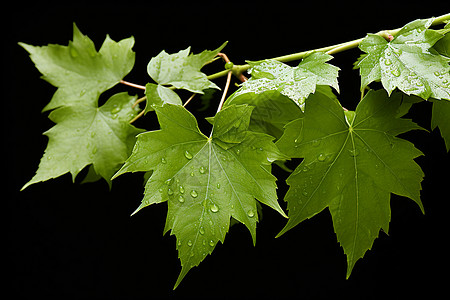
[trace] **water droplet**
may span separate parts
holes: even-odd
[[[217,183],[217,189],[220,189],[220,183]]]
[[[210,240],[209,245],[212,247],[214,247],[215,244],[213,240]]]
[[[189,240],[187,244],[190,248],[193,244],[191,240]]]
[[[307,191],[303,191],[302,194],[302,195],[306,197],[307,195],[308,197],[308,192]]]
[[[202,174],[204,174],[206,170],[203,166],[201,168],[200,166],[199,172]]]
[[[240,150],[238,148],[236,151],[237,156],[238,155],[240,154]]]
[[[349,153],[351,157],[357,157],[359,154],[359,150],[357,149],[351,149],[353,150],[349,150]]]
[[[192,154],[188,151],[186,150],[184,154],[185,157],[190,160],[191,159],[193,158]]]
[[[321,153],[317,156],[317,160],[320,162],[324,162],[326,159],[326,155],[322,153]]]
[[[179,246],[183,245],[182,244],[181,240],[179,240],[177,244]]]
[[[184,197],[181,195],[179,195],[178,200],[180,203],[184,203],[185,201]]]
[[[85,95],[86,91],[84,88],[82,91],[81,89],[79,96],[81,97]]]
[[[72,57],[77,57],[78,56],[78,52],[72,47],[70,49],[70,53]]]
[[[121,111],[121,107],[114,107],[116,108],[112,109],[111,113],[116,114]]]
[[[396,55],[401,55],[402,54],[402,50],[398,48],[393,47],[392,50]]]
[[[163,158],[165,157],[161,158],[161,163],[166,164],[167,162],[165,158]]]
[[[194,176],[194,172],[191,172],[190,175],[192,178]]]
[[[386,59],[384,63],[385,63],[385,65],[389,66],[390,64],[391,66],[392,62],[390,59]]]
[[[248,217],[253,218],[255,215],[254,211],[251,209],[250,210],[249,209],[247,213]]]
[[[391,74],[395,76],[395,77],[399,77],[400,75],[400,71],[397,69],[393,69],[392,71],[391,69]]]
[[[112,114],[111,117],[112,119],[116,119],[118,116],[118,114]]]
[[[179,188],[179,192],[182,194],[184,194],[185,190],[183,186],[180,185]]]
[[[319,138],[318,140],[314,140],[312,141],[312,145],[313,147],[317,147],[321,144],[321,140]]]
[[[262,149],[264,148],[260,147],[259,146],[258,151],[262,152],[264,150]]]
[[[95,145],[94,148],[92,150],[92,154],[96,154],[97,152],[97,148]]]
[[[193,189],[190,193],[190,195],[194,198],[198,197],[198,193],[194,190]]]
[[[212,204],[210,207],[211,212],[215,213],[219,211],[219,208],[216,204]]]
[[[203,227],[200,227],[199,229],[199,233],[202,235],[206,234],[205,233],[205,231]]]
[[[174,193],[174,192],[170,187],[168,190],[168,195],[173,195]]]
[[[96,132],[92,131],[90,134],[91,137],[94,138],[96,134]]]
[[[169,179],[165,181],[166,186],[167,185],[171,185],[172,183],[172,179]]]

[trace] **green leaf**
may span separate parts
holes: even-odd
[[[279,61],[271,60],[265,60],[254,62],[248,62],[251,66],[249,72],[252,76],[249,80],[243,83],[241,88],[235,93],[235,97],[246,93],[260,94],[267,91],[278,91],[283,95],[291,99],[303,110],[305,100],[310,94],[315,92],[317,85],[328,85],[334,88],[339,92],[339,88],[337,79],[339,68],[326,63],[334,57],[322,52],[317,52],[310,55],[301,61],[297,67],[292,67]]]
[[[131,108],[136,99],[124,92],[113,96],[100,108],[85,105],[65,106],[51,112],[49,117],[56,125],[44,133],[49,139],[48,145],[42,158],[35,176],[24,186],[22,190],[32,184],[61,176],[69,171],[72,175],[73,180],[80,171],[89,164],[93,164],[85,182],[96,180],[97,176],[101,176],[111,185],[110,179],[125,161],[129,155],[135,142],[135,136],[142,131],[129,124],[130,120],[135,116],[138,110]]]
[[[423,212],[423,207],[420,199],[421,181],[425,175],[413,159],[423,154],[409,142],[396,137],[398,134],[421,128],[410,120],[398,118],[405,111],[401,106],[402,97],[400,93],[395,93],[389,98],[384,90],[369,91],[354,112],[344,112],[341,106],[336,100],[324,97],[311,101],[307,100],[304,117],[296,120],[287,125],[284,135],[277,143],[281,151],[291,156],[304,159],[287,180],[290,187],[285,197],[288,203],[289,219],[285,227],[279,235],[283,234],[304,220],[310,218],[329,206],[333,221],[334,229],[347,257],[348,264],[347,277],[349,276],[356,262],[371,247],[381,228],[387,233],[389,229],[390,215],[389,199],[392,193],[410,198],[418,204]]]
[[[255,243],[256,225],[258,218],[255,198],[262,203],[266,204],[285,216],[277,201],[275,177],[270,174],[271,162],[284,157],[278,150],[269,135],[252,132],[247,130],[252,107],[246,105],[230,106],[220,111],[214,118],[212,136],[209,138],[200,132],[195,117],[181,106],[166,104],[161,107],[155,107],[161,130],[143,133],[139,135],[131,156],[114,177],[126,172],[147,171],[154,170],[146,184],[144,197],[137,211],[151,204],[168,201],[168,211],[165,232],[169,231],[177,236],[177,247],[182,266],[182,270],[175,286],[176,287],[192,267],[197,266],[207,255],[211,253],[219,241],[223,242],[229,227],[231,217],[244,224],[249,230]]]
[[[167,54],[164,50],[155,57],[150,60],[147,69],[148,73],[153,80],[159,84],[164,85],[172,85],[179,89],[185,89],[195,93],[203,94],[203,90],[210,88],[220,89],[217,85],[210,81],[204,73],[200,72],[201,68],[210,61],[226,46],[227,41],[218,48],[212,51],[206,50],[199,54],[193,54],[189,55],[190,47],[175,54]]]
[[[450,29],[450,23],[447,23],[444,28],[445,31],[441,33],[445,34],[444,37],[434,44],[433,49],[437,51],[438,53],[447,57],[450,57],[450,33],[448,32]]]
[[[154,106],[161,106],[166,103],[178,105],[182,105],[182,101],[176,92],[170,89],[159,84],[148,83],[145,88],[145,92],[147,100],[146,103],[145,114],[149,111],[154,111]]]
[[[299,106],[295,102],[284,95],[277,90],[269,90],[259,93],[253,92],[239,93],[235,93],[228,98],[224,105],[225,107],[229,105],[248,104],[255,107],[252,113],[249,129],[253,131],[266,133],[278,139],[282,136],[286,124],[298,118],[302,117],[303,113]],[[312,101],[317,97],[329,97],[336,98],[329,86],[317,86],[316,90],[314,94],[309,95],[308,99]]]
[[[450,151],[450,101],[438,100],[433,100],[433,102],[431,126],[433,130],[438,127],[445,142],[447,151]]]
[[[29,52],[32,60],[35,64],[37,69],[43,74],[43,78],[54,86],[58,88],[50,102],[44,109],[44,111],[54,109],[61,106],[80,104],[96,107],[99,95],[119,82],[124,76],[130,72],[134,64],[135,54],[131,49],[134,44],[134,38],[132,37],[115,43],[108,35],[98,53],[91,39],[81,33],[74,23],[73,28],[73,41],[69,42],[69,46],[64,46],[51,44],[47,46],[40,47],[19,43],[24,48]]]
[[[447,58],[429,50],[437,41],[443,37],[443,34],[437,31],[428,29],[434,19],[427,19],[425,20],[416,20],[404,26],[396,35],[393,40],[389,42],[379,35],[370,34],[360,43],[359,48],[367,54],[361,56],[355,64],[355,68],[360,68],[361,82],[361,90],[374,81],[381,81],[383,86],[389,94],[396,88],[409,95],[412,94],[417,95],[425,99],[432,97],[438,99],[450,99],[450,69]]]

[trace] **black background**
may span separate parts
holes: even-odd
[[[344,296],[349,298],[366,299],[395,296],[445,295],[444,277],[448,275],[442,265],[448,262],[447,233],[440,224],[447,217],[442,205],[449,200],[447,195],[449,156],[437,129],[430,134],[424,131],[405,134],[425,155],[416,160],[427,174],[423,182],[422,200],[427,214],[423,215],[413,201],[393,195],[391,200],[392,218],[389,235],[382,233],[363,260],[358,261],[349,280],[345,280],[346,260],[333,231],[330,214],[327,210],[308,220],[278,239],[274,238],[286,221],[270,209],[264,207],[264,216],[257,229],[257,244],[254,248],[248,231],[243,225],[232,226],[224,245],[218,245],[212,256],[207,257],[199,267],[192,270],[176,291],[171,291],[180,269],[173,236],[162,236],[167,207],[164,203],[147,208],[135,216],[129,217],[141,200],[143,190],[141,176],[136,174],[122,176],[114,182],[111,193],[104,182],[92,184],[72,184],[70,175],[31,186],[21,193],[19,189],[34,175],[48,139],[41,134],[53,125],[41,111],[56,90],[42,79],[24,50],[16,44],[20,41],[34,45],[66,44],[71,40],[73,22],[100,47],[107,33],[116,41],[134,35],[136,60],[134,70],[124,79],[143,85],[151,80],[145,72],[148,61],[163,49],[172,54],[191,45],[195,53],[208,49],[214,49],[227,39],[230,43],[223,51],[237,64],[325,46],[362,37],[369,32],[397,28],[414,19],[448,14],[443,4],[397,4],[391,2],[325,4],[319,1],[307,1],[300,5],[278,1],[261,1],[257,4],[201,2],[165,3],[157,5],[126,1],[101,5],[78,1],[54,6],[23,3],[3,7],[2,35],[6,35],[3,59],[2,85],[3,155],[6,166],[3,170],[3,219],[7,219],[4,264],[9,287],[16,297],[99,298],[210,298],[214,297],[241,298],[285,297],[311,299]],[[354,109],[359,98],[359,73],[351,68],[359,53],[358,49],[336,55],[332,63],[340,67],[340,100],[346,108]],[[421,103],[414,106],[408,117],[430,130],[431,103]],[[219,92],[207,113],[197,111],[202,105],[196,100],[188,108],[198,116],[211,116],[220,97]],[[279,181],[280,200],[286,190],[285,173],[275,168]],[[136,122],[138,126],[152,128],[152,120],[145,118]],[[204,69],[211,73],[220,70],[222,63]],[[114,91],[140,92],[119,85]],[[224,78],[215,82],[223,87]]]

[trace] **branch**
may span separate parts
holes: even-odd
[[[302,59],[314,52],[325,52],[329,54],[333,54],[341,52],[358,47],[359,45],[365,37],[363,38],[357,39],[343,43],[333,45],[300,52],[271,58],[272,60],[276,60],[282,62],[288,62]],[[250,65],[247,64],[243,65],[234,65],[231,70],[236,77],[240,78],[243,72],[250,68]],[[383,37],[388,40],[400,31],[401,28],[390,30],[383,30],[376,33],[375,34]],[[450,14],[446,14],[436,18],[431,25],[438,25],[450,21]],[[225,76],[228,74],[228,69],[220,72],[213,74],[207,77],[210,80]]]

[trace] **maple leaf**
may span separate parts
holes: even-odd
[[[280,150],[292,157],[305,158],[286,181],[290,187],[284,199],[288,202],[289,220],[279,235],[283,234],[304,220],[313,216],[328,207],[332,215],[334,227],[338,240],[344,249],[348,261],[347,277],[349,276],[356,262],[371,247],[381,228],[387,233],[389,229],[390,215],[389,199],[391,193],[411,198],[424,210],[420,199],[421,181],[425,175],[413,159],[423,154],[409,142],[395,136],[411,130],[422,129],[410,120],[398,118],[407,111],[401,106],[402,97],[401,93],[395,93],[389,98],[384,90],[369,91],[357,107],[355,112],[345,112],[337,100],[323,96],[307,102],[304,117],[287,124],[285,133],[277,143]]]
[[[147,100],[146,102],[145,113],[150,111],[154,111],[154,105],[161,106],[166,103],[178,105],[182,105],[182,101],[176,92],[162,85],[158,84],[148,83],[145,87],[145,92]]]
[[[355,64],[355,68],[359,68],[361,76],[361,90],[374,81],[381,81],[383,86],[389,94],[396,88],[398,88],[408,95],[412,94],[417,95],[425,99],[432,97],[438,99],[450,99],[450,67],[448,64],[449,59],[435,52],[429,50],[436,42],[444,36],[443,32],[428,29],[434,20],[432,19],[413,21],[404,26],[395,36],[392,41],[388,42],[382,37],[378,35],[370,34],[360,43],[359,48],[363,51],[367,53],[362,55]],[[450,30],[448,27],[444,32]]]
[[[227,41],[218,48],[214,50],[206,50],[201,53],[189,55],[190,51],[190,47],[173,54],[169,54],[163,50],[157,56],[152,58],[149,63],[147,69],[149,75],[154,81],[161,85],[167,84],[172,85],[179,89],[185,89],[195,93],[203,94],[203,90],[210,88],[220,89],[218,86],[208,79],[206,75],[199,70],[213,59],[226,45]]]
[[[300,118],[303,114],[301,109],[294,100],[290,99],[278,90],[267,90],[260,92],[252,92],[248,91],[244,93],[236,92],[229,97],[224,104],[225,107],[229,105],[248,104],[254,106],[249,127],[251,131],[261,132],[269,134],[278,139],[283,135],[285,125],[294,120]],[[321,97],[325,95],[328,97],[336,98],[329,86],[317,86],[314,94],[311,94],[307,97],[313,101],[317,97]]]
[[[450,151],[450,101],[442,100],[433,100],[432,116],[431,123],[431,128],[434,129],[437,127],[439,127],[440,132],[445,142],[446,147],[447,151]]]
[[[198,265],[214,248],[219,241],[223,242],[229,227],[231,217],[244,224],[249,229],[254,243],[256,239],[256,224],[258,220],[256,200],[269,206],[285,216],[277,201],[275,177],[270,174],[271,161],[285,158],[279,151],[269,135],[248,131],[250,116],[253,108],[246,105],[230,106],[223,109],[214,117],[212,134],[209,138],[200,132],[195,117],[181,106],[166,104],[161,107],[154,107],[162,130],[143,133],[138,136],[136,144],[131,155],[114,177],[126,172],[147,171],[154,170],[147,182],[143,200],[137,211],[151,204],[168,201],[168,213],[164,232],[170,230],[177,238],[177,247],[182,266],[182,270],[176,283],[175,288],[191,268]]]
[[[40,47],[28,45],[24,43],[18,43],[28,52],[37,69],[43,74],[43,78],[50,83],[58,88],[51,100],[43,110],[46,111],[65,105],[73,105],[78,104],[96,106],[99,95],[119,82],[124,76],[130,72],[134,64],[135,54],[131,49],[134,44],[134,38],[132,37],[115,43],[108,35],[98,53],[91,39],[81,33],[75,24],[73,26],[73,41],[69,42],[69,46],[56,45],[52,44]]]
[[[135,142],[135,136],[141,131],[128,123],[136,114],[139,110],[131,108],[136,99],[135,95],[130,97],[127,93],[121,93],[113,96],[100,108],[84,105],[66,106],[58,108],[50,113],[49,117],[56,125],[43,134],[49,137],[48,145],[42,158],[35,176],[23,186],[22,190],[34,183],[58,177],[70,171],[74,180],[77,174],[87,165],[93,164],[88,178],[103,177],[110,185],[112,176],[125,161],[129,155]]]
[[[249,80],[243,83],[241,87],[234,95],[237,96],[247,93],[252,93],[259,94],[268,91],[278,91],[292,100],[303,110],[305,100],[310,94],[315,92],[317,85],[328,85],[339,91],[339,88],[337,80],[339,68],[326,63],[334,57],[322,52],[318,52],[311,54],[302,60],[297,67],[292,67],[279,61],[271,60],[265,60],[254,62],[249,62],[252,68],[248,71],[252,76]]]

